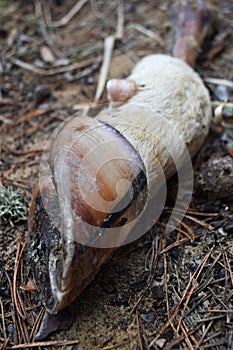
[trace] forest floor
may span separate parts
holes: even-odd
[[[55,348],[86,350],[109,349],[233,349],[233,133],[228,124],[220,126],[213,120],[208,138],[193,163],[195,174],[195,187],[189,209],[179,228],[166,235],[161,221],[143,237],[129,245],[120,248],[81,295],[72,303],[73,317],[72,325],[65,330],[58,330],[42,340],[35,340],[44,311],[27,262],[27,237],[28,231],[27,212],[34,187],[38,184],[40,159],[48,139],[55,128],[70,116],[92,106],[96,93],[102,59],[104,38],[115,33],[117,20],[117,1],[100,1],[50,0],[20,1],[0,0],[0,44],[1,48],[0,77],[0,107],[1,153],[0,161],[1,183],[7,188],[19,189],[23,208],[21,212],[21,220],[13,213],[1,214],[0,247],[0,349]],[[125,78],[140,58],[151,53],[170,54],[172,39],[171,6],[174,1],[143,1],[131,0],[124,3],[124,32],[121,39],[116,40],[111,60],[108,78]],[[200,53],[196,68],[209,90],[214,109],[224,101],[233,102],[233,6],[231,0],[212,0],[209,5],[215,17],[212,33]],[[72,16],[67,16],[77,3],[83,3],[79,11]],[[107,104],[107,96],[104,90],[99,103]],[[170,189],[176,185],[176,179],[171,179],[168,184]],[[164,209],[163,218],[169,217],[169,209]],[[5,209],[0,201],[0,209]]]

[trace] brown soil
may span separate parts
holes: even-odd
[[[190,209],[179,229],[166,236],[160,221],[144,238],[120,249],[72,305],[73,321],[69,328],[52,333],[45,341],[54,341],[53,345],[41,342],[41,346],[51,349],[59,345],[59,341],[78,340],[79,344],[70,345],[64,343],[60,348],[85,350],[96,349],[207,349],[233,349],[233,209],[232,204],[233,170],[233,138],[230,129],[217,126],[213,121],[209,137],[194,161],[194,168],[196,172],[196,185]],[[103,50],[103,38],[115,32],[117,1],[88,1],[77,14],[62,27],[48,27],[49,20],[58,21],[74,7],[76,1],[38,0],[34,2],[0,0],[0,37],[1,51],[0,74],[1,180],[4,186],[13,186],[20,189],[24,203],[29,205],[33,189],[38,183],[38,172],[41,155],[48,139],[55,128],[68,117],[93,101],[98,80]],[[12,217],[10,221],[2,218],[0,236],[0,337],[1,349],[12,348],[18,344],[30,343],[35,345],[34,337],[38,330],[43,307],[36,292],[26,254],[19,255],[27,239],[27,220],[17,223]],[[116,42],[108,77],[122,78],[128,75],[137,60],[150,53],[170,53],[172,27],[169,15],[172,1],[124,1],[125,25],[123,38]],[[233,14],[232,0],[214,1],[210,3],[216,18],[213,31],[200,54],[196,69],[204,79],[211,77],[232,81],[233,48],[232,43]],[[208,83],[212,101],[233,100],[232,88],[214,83]],[[156,35],[152,38],[134,27],[138,23]],[[171,191],[177,184],[173,178],[169,183]],[[161,221],[167,219],[169,211],[165,209]],[[100,103],[107,103],[105,91]],[[219,184],[218,179],[220,172],[224,178]],[[217,158],[217,169],[212,157]]]

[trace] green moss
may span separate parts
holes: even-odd
[[[12,0],[0,0],[0,8],[5,8],[9,7],[12,3]]]
[[[20,190],[12,186],[6,187],[4,187],[1,183],[0,185],[0,219],[7,223],[11,221],[12,222],[16,223],[18,222],[27,220],[28,209],[26,205],[23,200]]]

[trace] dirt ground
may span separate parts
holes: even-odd
[[[94,280],[72,304],[72,324],[65,330],[58,330],[42,340],[35,340],[44,310],[35,286],[27,259],[27,212],[23,213],[22,219],[17,223],[17,216],[7,213],[1,217],[0,248],[0,349],[44,348],[51,349],[56,348],[85,350],[110,349],[233,349],[233,209],[232,205],[233,185],[233,134],[229,124],[233,114],[222,127],[213,120],[210,133],[202,149],[194,160],[195,178],[196,183],[190,208],[179,228],[167,236],[164,232],[163,222],[169,214],[169,209],[165,209],[160,221],[148,234],[132,244],[119,248],[113,258],[103,267]],[[1,51],[0,74],[1,182],[7,188],[11,186],[20,190],[22,205],[28,208],[34,187],[38,184],[38,172],[41,154],[53,130],[69,116],[80,111],[94,101],[102,59],[104,38],[116,31],[117,1],[86,1],[78,12],[71,19],[67,15],[77,2],[73,0],[23,1],[0,0],[0,39]],[[172,42],[171,6],[175,1],[130,1],[124,2],[124,36],[115,43],[108,78],[125,78],[140,58],[151,53],[170,53]],[[233,4],[231,0],[210,1],[210,6],[216,18],[212,32],[200,53],[196,68],[209,89],[214,109],[223,101],[233,102],[233,31]],[[171,179],[168,184],[171,193],[176,184],[176,179]],[[105,105],[107,98],[105,90],[99,102]]]

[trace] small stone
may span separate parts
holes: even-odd
[[[215,228],[217,228],[221,227],[222,223],[219,221],[211,221],[211,225]]]
[[[14,325],[11,323],[10,323],[7,328],[9,338],[12,339],[13,339],[14,333]]]
[[[49,47],[44,45],[40,48],[40,52],[41,58],[42,58],[44,62],[49,63],[54,63],[55,61],[55,57],[52,51]]]
[[[142,319],[143,320],[148,323],[152,323],[155,319],[156,317],[155,310],[153,309],[147,313],[144,313],[140,314],[140,316]]]
[[[121,291],[117,301],[116,300],[116,305],[118,306],[122,306],[126,307],[129,306],[129,302],[131,295],[128,290],[124,289],[121,290],[123,291]]]
[[[151,289],[152,294],[154,299],[163,300],[165,296],[164,293],[163,289],[159,286],[153,286]]]
[[[223,268],[221,269],[220,270],[218,274],[219,278],[224,278],[225,276],[225,269]]]
[[[163,348],[166,342],[166,339],[164,338],[159,338],[161,339],[157,339],[155,343],[159,348]]]
[[[217,231],[219,232],[217,233],[220,233],[223,237],[227,235],[225,231],[221,226]]]
[[[171,248],[170,254],[172,258],[177,259],[179,258],[180,250],[179,248],[173,248],[172,250]]]
[[[203,210],[203,212],[208,213],[213,213],[218,212],[219,208],[218,200],[217,202],[213,202],[211,201],[206,203],[205,204]]]
[[[0,292],[0,296],[3,298],[9,297],[10,293],[10,291],[8,287],[4,286],[2,288],[1,286]]]
[[[126,2],[124,5],[124,13],[134,13],[136,10],[136,5],[134,3],[130,2]]]
[[[9,92],[6,86],[2,85],[1,84],[0,88],[2,96],[3,97],[7,97]]]
[[[228,233],[229,234],[233,234],[233,220],[231,220],[225,225],[224,230],[224,231]]]
[[[197,258],[196,259],[195,258],[190,266],[190,268],[192,271],[196,271],[201,263],[202,260]]]
[[[37,85],[34,91],[35,95],[35,100],[36,98],[37,103],[40,103],[47,98],[50,97],[51,93],[50,89],[47,87],[42,85],[38,85],[38,87]]]

